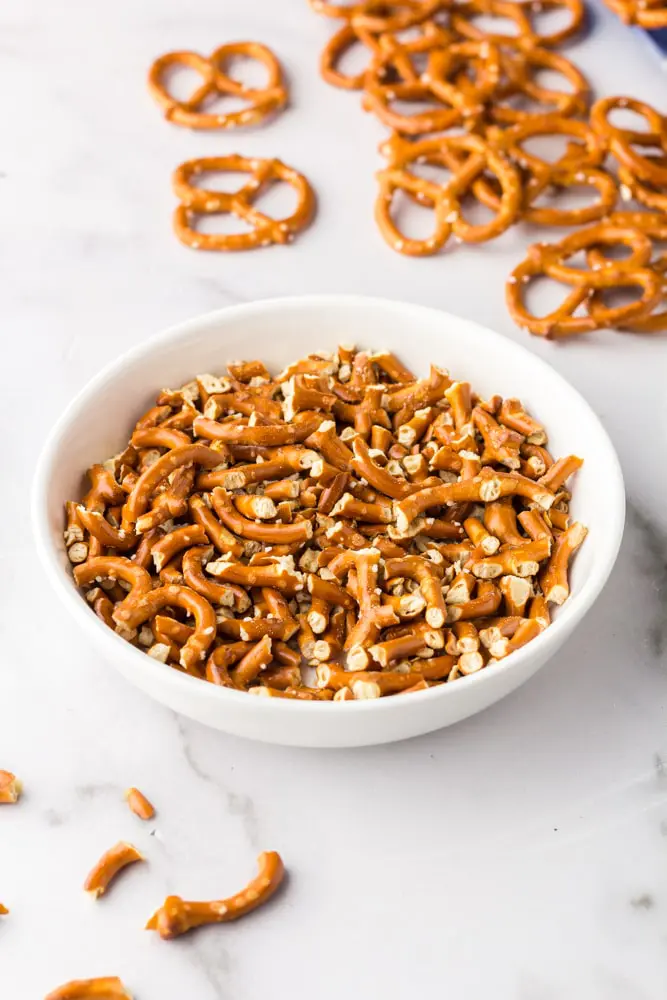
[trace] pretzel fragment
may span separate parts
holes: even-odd
[[[229,922],[243,916],[267,902],[276,892],[284,878],[284,865],[278,852],[262,852],[258,858],[258,874],[245,888],[235,895],[223,900],[208,902],[187,902],[176,896],[169,896],[148,921],[146,929],[157,931],[164,940],[172,939],[205,924]]]
[[[552,555],[540,579],[542,591],[547,601],[559,605],[563,603],[569,595],[569,586],[567,572],[569,564],[574,554],[583,542],[588,531],[580,522],[575,522],[555,538]]]
[[[138,788],[130,787],[125,794],[126,800],[131,811],[141,819],[147,821],[153,818],[155,814],[155,810],[152,804],[143,794]]]
[[[19,800],[22,790],[21,782],[16,777],[13,773],[5,770],[0,770],[0,804],[15,804]]]
[[[129,865],[145,859],[134,846],[126,842],[122,841],[104,853],[89,873],[84,883],[84,890],[89,893],[96,899],[105,893],[110,884],[121,870]]]
[[[132,996],[118,977],[101,977],[93,979],[73,980],[64,984],[49,993],[44,1000],[133,1000]]]

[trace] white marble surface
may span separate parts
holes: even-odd
[[[367,292],[437,305],[488,324],[525,343],[503,308],[503,279],[528,239],[525,232],[428,260],[407,260],[384,247],[371,220],[379,129],[359,110],[356,97],[328,89],[316,75],[317,54],[330,28],[300,1],[120,0],[105,6],[84,1],[4,0],[0,14],[0,239],[3,445],[0,714],[0,763],[25,779],[25,799],[0,813],[0,898],[13,912],[0,923],[0,996],[5,1000],[36,1000],[71,977],[119,974],[140,1000],[257,1000],[440,997],[505,1000],[661,1000],[667,983],[667,672],[665,461],[665,340],[602,333],[564,346],[528,341],[584,393],[606,424],[622,459],[630,502],[626,537],[612,580],[587,621],[557,659],[513,697],[462,725],[409,743],[362,751],[306,752],[248,744],[190,723],[150,702],[94,658],[45,585],[33,551],[26,499],[36,451],[64,403],[100,366],[157,329],[206,310],[259,297],[314,291]],[[281,157],[306,173],[319,192],[318,223],[292,246],[243,255],[208,256],[185,250],[170,234],[170,170],[190,156],[233,150]],[[191,134],[166,125],[146,94],[143,76],[155,55],[179,46],[208,50],[225,40],[248,37],[270,43],[290,71],[292,108],[268,128],[230,135]],[[246,921],[166,944],[140,928],[168,890],[194,898],[234,890],[253,870],[255,854],[266,847],[281,850],[291,871],[289,883],[274,905]],[[589,39],[570,49],[601,93],[664,94],[664,77],[639,40],[602,12]],[[132,839],[150,858],[96,905],[83,896],[81,879],[100,852],[120,837]],[[135,821],[121,800],[129,783],[143,787],[160,810],[154,824]]]

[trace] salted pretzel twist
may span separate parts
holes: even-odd
[[[238,42],[224,44],[216,49],[209,58],[190,51],[175,51],[159,57],[150,68],[148,79],[149,92],[163,110],[166,119],[176,125],[194,129],[226,129],[257,124],[286,105],[288,97],[280,64],[269,48],[257,42]],[[251,88],[232,78],[226,70],[229,62],[240,56],[256,60],[263,64],[269,74],[264,88]],[[189,100],[177,100],[168,90],[166,78],[171,68],[184,66],[193,69],[203,80]],[[208,102],[223,96],[242,98],[248,102],[248,106],[240,110],[223,113],[205,111]]]
[[[314,214],[315,200],[313,190],[305,177],[276,159],[258,159],[232,155],[202,158],[181,164],[173,175],[173,189],[180,202],[174,214],[174,229],[180,241],[194,249],[225,251],[247,250],[272,244],[284,244],[293,240],[295,235],[308,226]],[[297,207],[291,215],[277,221],[254,208],[254,201],[274,183],[288,183],[297,193]],[[215,234],[199,232],[192,224],[198,215],[232,214],[251,227],[251,231],[234,234]],[[250,174],[249,181],[234,193],[204,189],[191,182],[201,175],[212,171],[239,172]]]

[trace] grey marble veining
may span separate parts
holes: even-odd
[[[0,900],[12,910],[0,923],[0,998],[35,1000],[72,977],[119,974],[139,1000],[287,1000],[309,993],[321,1000],[490,997],[496,1000],[663,1000],[667,978],[667,516],[663,492],[667,458],[667,340],[601,332],[566,346],[543,343],[515,329],[504,308],[504,279],[535,233],[513,231],[494,243],[416,261],[395,255],[380,240],[371,217],[382,129],[359,109],[357,96],[328,89],[317,77],[317,56],[332,28],[301,0],[182,4],[174,0],[119,1],[105,8],[82,1],[7,0],[0,10],[0,325],[4,350],[0,402],[3,435],[2,543],[0,547],[0,765],[22,776],[27,791],[20,807],[0,810]],[[617,566],[600,600],[557,658],[512,697],[456,727],[407,743],[358,751],[301,751],[247,744],[175,716],[124,683],[96,654],[57,605],[35,560],[26,499],[38,448],[63,405],[101,366],[151,333],[202,311],[256,298],[316,291],[364,292],[432,304],[492,326],[548,360],[584,394],[601,417],[619,452],[628,489],[628,521]],[[231,151],[280,157],[309,176],[318,193],[318,222],[291,246],[238,255],[199,255],[180,246],[171,234],[170,171],[185,158]],[[144,79],[153,57],[174,48],[208,49],[243,37],[273,46],[290,75],[291,109],[264,128],[221,135],[191,133],[168,126],[146,94]],[[167,944],[141,928],[169,891],[200,899],[234,892],[252,873],[261,849],[280,849],[291,872],[285,891],[255,917]],[[599,93],[628,93],[659,101],[665,77],[623,25],[600,10],[590,37],[569,50]],[[147,857],[95,904],[80,890],[85,874],[102,851],[120,838],[132,840]],[[122,801],[129,784],[142,788],[158,808],[153,822],[141,824]]]

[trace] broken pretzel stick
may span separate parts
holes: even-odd
[[[177,896],[170,896],[148,921],[145,929],[156,930],[164,940],[171,939],[205,924],[228,922],[240,918],[268,901],[280,886],[284,875],[284,866],[282,860],[277,852],[263,852],[258,859],[259,872],[257,876],[249,882],[245,889],[233,896],[223,900],[207,902],[187,902]]]
[[[121,841],[104,853],[89,873],[84,883],[84,890],[92,895],[95,899],[104,894],[111,882],[121,870],[129,865],[144,859],[134,846],[126,842]]]

